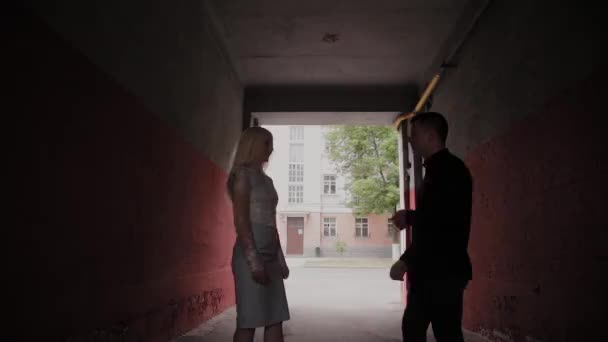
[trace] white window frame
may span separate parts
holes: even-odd
[[[289,126],[289,141],[304,141],[304,126]]]
[[[388,237],[392,237],[393,235],[394,230],[395,232],[393,221],[392,223],[391,218],[387,218],[387,233]]]
[[[290,184],[299,183],[297,184],[302,184],[304,180],[304,164],[302,163],[289,163],[288,166],[289,173],[288,176],[288,181]]]
[[[303,184],[289,184],[288,187],[288,203],[291,204],[299,204],[303,203]]]
[[[337,218],[335,217],[324,217],[323,220],[323,237],[326,238],[332,238],[337,237]],[[332,234],[333,231],[333,236]]]
[[[302,204],[304,201],[304,153],[305,155],[303,137],[303,126],[290,126],[290,135],[288,171],[288,204]]]
[[[305,153],[304,148],[304,144],[302,143],[290,143],[289,146],[289,163],[304,163],[304,155]],[[294,156],[293,153],[292,147],[293,148],[295,149],[295,147],[301,147],[301,155],[298,156]]]
[[[337,193],[337,179],[336,175],[332,174],[325,174],[323,177],[323,194],[328,195],[336,195]],[[329,177],[333,177],[333,181],[332,179],[328,179]],[[332,188],[332,184],[333,186],[333,192],[331,192]]]
[[[369,218],[367,217],[356,217],[355,220],[355,237],[360,238],[369,238],[370,236],[369,222]],[[366,234],[362,233],[366,232]]]

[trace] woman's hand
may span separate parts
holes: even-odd
[[[403,278],[405,274],[407,271],[407,266],[405,262],[401,260],[397,260],[393,265],[390,270],[389,274],[391,279],[394,280],[401,281],[405,280]]]

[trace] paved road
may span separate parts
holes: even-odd
[[[388,279],[388,268],[317,268],[303,267],[307,260],[301,259],[289,260],[291,268],[290,278],[285,282],[292,319],[284,324],[285,342],[334,342],[394,342],[401,341],[400,325],[404,307],[400,300],[399,284]],[[202,342],[231,341],[235,325],[236,315],[233,308],[186,335],[178,339],[179,342]],[[262,329],[258,329],[255,341],[263,341]]]

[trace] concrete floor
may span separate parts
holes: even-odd
[[[284,323],[285,340],[289,342],[327,341],[354,342],[373,342],[401,341],[400,325],[404,307],[400,299],[399,283],[389,280],[388,269],[384,267],[374,267],[321,268],[303,267],[306,263],[306,259],[290,259],[291,273],[290,277],[285,283],[291,315],[291,320]],[[231,341],[236,319],[236,311],[232,308],[192,331],[176,340],[176,342],[202,342]],[[256,342],[263,342],[263,331],[259,328],[256,334]],[[471,335],[467,338],[467,342],[483,341]],[[429,341],[433,341],[432,332],[429,331]]]

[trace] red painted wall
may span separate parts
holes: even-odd
[[[224,192],[226,172],[215,165],[141,104],[136,98],[76,51],[29,13],[18,12],[9,24],[16,38],[4,43],[10,60],[2,66],[12,88],[8,109],[16,110],[9,127],[15,134],[12,148],[16,153],[20,172],[16,216],[20,218],[16,227],[11,227],[17,243],[9,247],[12,260],[17,261],[19,273],[16,278],[18,306],[14,315],[19,323],[11,329],[25,340],[44,336],[48,340],[63,340],[68,337],[113,336],[125,335],[127,341],[164,341],[191,329],[235,302],[230,263],[231,249],[234,238],[230,204]]]
[[[543,109],[472,151],[466,159],[474,177],[474,205],[470,249],[474,270],[474,279],[466,293],[465,326],[471,330],[480,331],[495,340],[527,341],[526,336],[543,341],[608,341],[608,334],[602,322],[608,317],[607,303],[608,235],[606,216],[606,206],[608,202],[608,146],[606,142],[607,114],[604,102],[608,89],[602,77],[607,74],[598,72],[597,76],[549,101]]]

